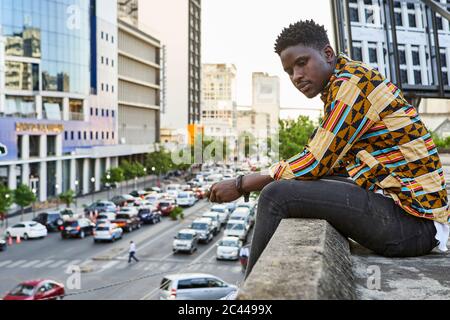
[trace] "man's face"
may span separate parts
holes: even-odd
[[[335,55],[333,50],[329,45],[320,51],[316,49],[299,44],[298,45],[289,47],[281,52],[280,57],[283,68],[290,78],[295,87],[307,97],[312,98],[321,93],[327,84],[332,74],[335,67]]]

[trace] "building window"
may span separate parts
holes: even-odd
[[[93,140],[93,133],[91,130],[90,135],[90,140]]]
[[[96,132],[95,135],[95,139],[98,140],[98,132]]]
[[[112,139],[116,139],[113,137],[115,137],[115,133],[113,131],[112,134]]]
[[[96,108],[95,110],[95,114],[97,117],[99,113],[98,112],[98,108]]]
[[[87,140],[87,133],[88,132],[84,131],[84,140]]]
[[[442,18],[438,13],[436,16],[436,25],[438,30],[443,30],[443,22]]]
[[[398,26],[403,26],[402,15],[401,2],[397,1],[394,1],[394,13],[395,25]]]
[[[409,27],[411,28],[415,28],[417,27],[416,18],[415,8],[414,4],[410,3],[407,4],[407,8]]]
[[[398,49],[399,57],[399,61],[400,65],[405,65],[406,67],[406,55],[404,47],[403,48],[399,47]]]
[[[108,39],[109,37],[108,33],[106,33],[106,41],[110,41]]]
[[[111,43],[114,43],[114,36],[111,36]]]
[[[104,58],[105,57],[101,56],[101,64],[105,63],[104,62]]]
[[[109,65],[109,58],[106,58],[106,65]]]
[[[421,71],[419,70],[414,70],[414,78],[415,84],[420,84],[422,83],[421,76]]]
[[[112,87],[111,90],[112,88],[112,93],[114,93],[114,86],[112,86]]]
[[[112,117],[114,118],[115,116],[115,112],[113,109],[111,112]]]
[[[64,133],[64,139],[67,140],[68,140],[68,133],[66,130]]]
[[[93,109],[91,106],[90,111],[90,115],[93,116]]]
[[[359,22],[359,16],[358,5],[356,0],[350,0],[349,3],[349,9],[350,21],[353,22]]]
[[[110,85],[106,84],[106,92],[109,92],[109,86]]]
[[[111,62],[113,68],[114,66],[114,60],[112,58]]]
[[[369,46],[368,50],[369,54],[369,63],[373,63],[376,64],[378,63],[377,54],[377,44],[373,42],[369,42],[368,44]]]
[[[103,130],[101,134],[102,140],[104,140],[104,134]]]
[[[412,60],[412,61],[413,66],[420,66],[420,60],[419,51],[419,47],[417,46],[411,46]]]
[[[74,131],[71,131],[71,140],[74,140]]]
[[[102,82],[101,87],[101,91],[104,91],[104,84]]]
[[[104,32],[102,30],[101,35],[101,39],[104,39]]]
[[[106,117],[109,117],[109,110],[107,108],[106,113]]]
[[[106,132],[106,139],[109,140],[109,132]]]
[[[362,51],[361,42],[359,41],[354,41],[353,44],[352,53],[353,57],[352,55],[353,60],[362,61]]]

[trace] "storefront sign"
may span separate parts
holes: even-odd
[[[55,133],[59,134],[59,133],[63,132],[64,128],[63,125],[59,124],[42,124],[22,123],[16,123],[16,132],[28,132],[49,133]]]

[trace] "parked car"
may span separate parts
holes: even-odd
[[[108,224],[102,224],[97,226],[94,232],[94,242],[107,241],[113,242],[118,239],[121,239],[123,235],[123,231],[120,227],[115,224],[111,223],[106,223]]]
[[[173,252],[176,253],[181,251],[184,252],[188,252],[192,254],[193,252],[197,250],[197,247],[199,239],[197,232],[191,229],[183,229],[178,232],[177,236],[174,237],[173,246]]]
[[[197,201],[197,199],[192,191],[183,191],[178,193],[176,200],[177,205],[182,206],[193,206]]]
[[[138,218],[138,214],[134,214],[120,211],[116,214],[116,218],[111,222],[116,224],[120,227],[126,232],[132,232],[133,230],[140,229],[142,225],[142,223],[139,217]]]
[[[233,236],[237,237],[244,242],[246,241],[248,233],[248,227],[246,222],[241,220],[232,220],[230,219],[227,223],[224,233],[224,236]]]
[[[218,234],[221,230],[221,221],[219,215],[219,213],[210,211],[202,214],[203,219],[204,218],[208,218],[212,220],[213,228],[213,232],[214,236]]]
[[[73,237],[77,237],[81,239],[88,235],[93,235],[95,227],[95,224],[90,221],[89,219],[85,218],[79,218],[81,219],[72,220],[64,222],[63,226],[61,226],[61,238],[65,239]]]
[[[217,245],[216,258],[218,260],[238,260],[239,258],[239,251],[242,245],[242,241],[237,237],[232,236],[232,237],[228,236],[224,236]]]
[[[60,298],[61,299],[64,297],[65,293],[64,285],[60,283],[50,280],[33,280],[21,283],[3,297],[3,300],[47,300]]]
[[[33,221],[24,221],[26,222],[21,222],[10,227],[6,229],[5,234],[6,237],[14,237],[14,238],[18,237],[22,238],[26,240],[33,238],[45,238],[48,233],[47,228],[43,225],[37,222]]]
[[[146,224],[155,224],[161,221],[161,214],[159,210],[157,210],[157,208],[153,206],[147,206],[139,209],[138,216],[143,223]]]
[[[115,196],[109,200],[112,202],[117,206],[121,207],[125,207],[131,205],[133,205],[136,200],[136,198],[128,194],[123,194],[125,195],[119,195]]]
[[[186,273],[182,274],[174,274],[165,276],[160,283],[160,300],[216,300],[226,296],[232,292],[237,290],[236,286],[229,284],[223,280],[213,275],[196,273]]]
[[[39,213],[37,217],[32,220],[45,226],[49,232],[54,231],[59,231],[60,226],[64,223],[64,221],[63,217],[60,212],[56,211],[52,211],[54,212],[49,212]]]
[[[176,206],[175,200],[169,199],[164,199],[160,200],[157,206],[158,210],[160,211],[162,216],[167,216],[175,209],[177,205]]]
[[[98,213],[110,211],[114,212],[116,209],[116,205],[114,202],[110,201],[97,201],[84,208],[84,212],[87,213],[93,212],[97,211]]]
[[[7,249],[7,243],[5,238],[4,237],[0,237],[0,251],[6,251]]]
[[[211,219],[207,218],[202,218],[194,220],[191,224],[190,229],[194,230],[195,231],[199,234],[199,240],[208,243],[212,240],[214,236],[213,231],[213,227]]]

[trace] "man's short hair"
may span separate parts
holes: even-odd
[[[324,26],[316,23],[312,20],[308,20],[304,21],[299,21],[293,24],[290,24],[289,27],[283,29],[276,40],[275,45],[275,51],[279,56],[282,51],[291,46],[301,44],[305,46],[314,48],[318,50],[322,50],[325,46],[330,44],[328,37],[327,32]]]

